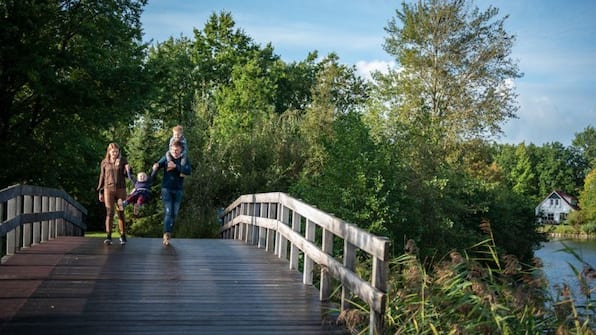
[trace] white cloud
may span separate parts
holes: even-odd
[[[387,73],[389,69],[395,68],[397,62],[392,61],[374,60],[372,61],[359,61],[355,64],[358,75],[367,80],[371,80],[371,73],[375,71],[379,71],[383,73]]]

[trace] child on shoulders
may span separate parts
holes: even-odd
[[[169,150],[172,144],[177,141],[182,144],[181,160],[181,164],[184,165],[186,164],[187,149],[187,142],[185,137],[183,133],[183,128],[180,124],[172,128],[172,136],[169,141],[168,150],[166,153],[167,161],[172,161],[173,158]]]

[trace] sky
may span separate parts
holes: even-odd
[[[588,126],[596,127],[596,18],[596,0],[474,0],[474,4],[484,10],[490,5],[500,9],[498,17],[509,16],[505,23],[506,32],[517,36],[511,57],[517,61],[523,77],[515,80],[515,85],[519,107],[516,118],[502,124],[504,134],[495,140],[500,143],[532,143],[538,146],[556,141],[570,147],[576,134],[581,132]],[[271,43],[275,53],[287,62],[304,60],[309,53],[316,50],[321,57],[335,51],[341,63],[356,66],[360,74],[366,77],[370,70],[382,70],[395,64],[394,58],[383,50],[383,42],[387,35],[384,29],[401,6],[402,0],[148,0],[141,18],[146,42],[162,42],[171,37],[178,38],[182,36],[194,38],[193,29],[202,29],[212,13],[230,12],[238,28],[262,46]]]

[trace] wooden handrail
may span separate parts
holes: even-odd
[[[313,285],[313,262],[321,266],[320,283],[320,300],[328,300],[332,292],[330,276],[342,283],[341,310],[350,308],[349,298],[352,293],[368,304],[370,311],[369,334],[381,334],[384,322],[386,300],[389,241],[386,237],[379,237],[290,196],[284,193],[275,192],[246,195],[242,195],[225,209],[222,215],[223,221],[220,231],[221,238],[238,239],[273,252],[280,258],[288,260],[291,269],[298,269],[299,251],[304,254],[303,283]],[[355,271],[356,252],[358,248],[372,257],[371,279],[361,278]],[[343,240],[343,262],[339,261],[333,257],[333,242],[336,237]],[[318,228],[320,233],[321,243],[315,242]]]
[[[87,210],[67,193],[62,190],[37,186],[17,184],[0,190],[0,213],[2,220],[0,224],[0,237],[6,236],[6,243],[5,256],[14,255],[19,249],[47,241],[58,236],[83,236],[86,229],[86,222]],[[2,240],[0,240],[0,250],[5,250],[2,246]]]

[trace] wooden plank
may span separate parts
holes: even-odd
[[[163,247],[161,239],[141,238],[130,238],[127,245],[104,246],[101,239],[74,237],[62,237],[19,252],[0,265],[0,334],[101,334],[339,334],[348,334],[345,330],[335,326],[328,305],[319,301],[317,289],[301,284],[301,273],[288,269],[287,262],[264,250],[235,240],[174,239],[171,247]]]

